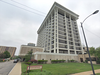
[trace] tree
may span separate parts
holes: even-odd
[[[96,51],[94,47],[91,47],[89,51],[91,55],[94,55],[95,56]]]
[[[97,57],[97,63],[100,64],[100,47],[96,48],[96,53],[95,54]]]
[[[30,51],[23,57],[25,58],[25,62],[28,62],[29,61],[31,57],[32,51]]]
[[[96,51],[95,55],[99,58],[100,58],[100,47],[98,47],[97,49],[96,47]]]
[[[100,63],[100,47],[97,47],[96,49],[93,47],[91,47],[90,50],[90,54],[95,56],[96,58],[97,63]]]
[[[5,51],[4,54],[5,54],[5,58],[9,58],[11,56],[9,52],[7,51]]]

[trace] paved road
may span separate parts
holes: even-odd
[[[9,73],[15,65],[17,63],[13,63],[12,59],[11,61],[4,62],[0,62],[0,75],[8,75]]]

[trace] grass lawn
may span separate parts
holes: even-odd
[[[41,70],[31,70],[29,75],[65,75],[76,73],[87,71],[90,71],[91,69],[91,65],[86,63],[59,63],[55,64],[31,64],[34,65],[43,65],[43,67],[42,71],[43,69],[42,73]],[[28,65],[27,65],[24,63],[22,63],[22,75],[27,75],[29,74],[26,74],[26,69]],[[100,65],[93,65],[94,67],[94,69],[100,69]],[[97,75],[99,75],[98,73]]]
[[[100,73],[95,74],[98,75],[100,75]]]

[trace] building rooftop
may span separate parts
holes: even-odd
[[[38,33],[39,33],[47,19],[50,15],[50,12],[51,14],[54,10],[53,9],[57,7],[58,8],[64,11],[68,14],[69,14],[75,18],[76,19],[78,19],[79,15],[78,15],[70,10],[68,9],[56,2],[54,2],[54,3],[47,15],[39,28],[37,32]]]

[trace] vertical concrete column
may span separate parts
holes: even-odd
[[[47,33],[48,31],[47,32],[48,27],[47,20],[46,23],[46,35],[47,35],[46,38],[47,38],[46,41],[47,41],[46,46],[47,44],[46,50],[48,50],[48,33]]]
[[[53,22],[54,24],[54,11],[51,16],[52,21],[51,24],[53,26],[54,26]],[[54,35],[50,35],[53,37],[54,37]],[[54,43],[52,44],[54,47]],[[54,31],[51,32],[54,33]],[[55,48],[51,49],[54,50],[54,49]],[[53,27],[52,30],[54,29]],[[54,39],[52,40],[54,41]]]
[[[51,53],[52,47],[51,49],[52,45],[52,42],[51,44],[52,40],[52,14],[51,14],[50,18],[51,22],[50,20],[51,27],[50,30],[51,28],[50,34],[51,38],[50,36],[50,49],[49,53]]]
[[[76,55],[76,49],[74,37],[73,25],[72,27],[73,23],[72,25],[71,15],[69,15],[71,25],[71,29],[72,33],[73,43],[75,53]]]
[[[67,23],[68,22],[66,18],[66,13],[64,13],[65,21],[66,32],[66,36],[67,40],[66,38],[67,44],[68,54],[70,54],[69,46],[69,42],[68,35]]]
[[[46,25],[44,23],[44,52],[46,48],[46,46],[45,48],[46,42]]]
[[[56,8],[54,11],[54,53],[56,53]]]
[[[57,22],[57,53],[59,53],[59,36],[58,29],[59,31],[58,26],[58,7],[56,10]]]

